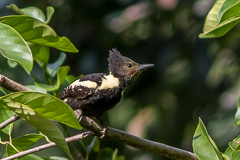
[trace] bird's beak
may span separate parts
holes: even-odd
[[[141,71],[143,71],[149,68],[154,67],[154,64],[141,64],[136,68],[138,72]]]

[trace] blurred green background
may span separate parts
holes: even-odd
[[[236,110],[236,105],[240,89],[239,63],[240,49],[238,42],[240,37],[239,26],[236,27],[220,39],[199,39],[198,35],[202,32],[205,16],[213,5],[214,0],[114,0],[43,0],[39,1],[29,0],[0,0],[0,16],[15,14],[5,7],[11,3],[15,3],[21,8],[33,5],[40,8],[44,11],[49,4],[55,8],[55,13],[49,25],[56,31],[58,35],[68,37],[79,50],[78,54],[68,53],[65,64],[71,67],[70,73],[76,76],[97,72],[108,72],[107,66],[108,50],[116,47],[122,54],[131,58],[140,63],[154,63],[155,67],[145,72],[125,90],[124,98],[118,105],[104,116],[110,126],[123,130],[138,136],[187,150],[192,151],[192,138],[198,122],[198,118],[201,117],[213,139],[219,147],[220,151],[224,151],[230,141],[239,134],[239,127],[234,128],[234,117]],[[124,155],[126,159],[141,160],[164,159],[163,157],[139,150],[134,149],[124,145],[107,140],[101,140],[101,147],[119,148],[119,155]],[[10,69],[5,58],[1,57],[0,62],[1,73],[25,85],[33,83],[33,79],[20,67]],[[22,135],[30,132],[32,128],[25,123],[16,122],[14,135]],[[41,79],[43,73],[36,63],[31,74]],[[37,153],[41,155],[55,155],[60,154],[55,148]],[[59,50],[51,49],[51,63],[59,57]],[[79,145],[69,144],[77,158]]]

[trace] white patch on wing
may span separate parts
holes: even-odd
[[[89,88],[96,88],[97,87],[97,83],[95,82],[89,81],[91,80],[81,81],[77,80],[73,82],[70,86],[73,88],[79,86],[81,86]]]
[[[67,98],[63,100],[65,103],[69,100]]]
[[[119,79],[110,74],[111,75],[104,76],[103,80],[102,78],[102,83],[100,87],[98,88],[99,90],[106,89],[110,89],[116,87],[120,86],[119,85]]]

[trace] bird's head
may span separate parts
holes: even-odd
[[[115,77],[120,78],[123,80],[124,80],[124,85],[128,85],[131,82],[143,71],[149,68],[155,66],[152,64],[139,64],[135,62],[129,58],[121,55],[120,52],[115,49],[113,49],[111,50],[110,51],[108,60],[109,64],[109,70],[111,74]]]

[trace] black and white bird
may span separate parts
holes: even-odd
[[[121,99],[123,90],[127,86],[143,71],[155,65],[151,64],[139,64],[130,59],[126,57],[121,55],[120,52],[115,49],[111,49],[109,55],[108,61],[109,65],[109,74],[101,73],[97,73],[86,75],[72,83],[64,89],[60,96],[60,98],[66,103],[74,110],[81,109],[82,114],[86,116],[93,117],[100,117],[107,111],[115,106]]]

